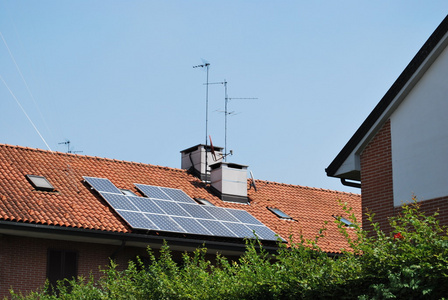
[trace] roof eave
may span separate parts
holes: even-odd
[[[240,255],[245,252],[246,248],[245,242],[240,244],[222,241],[214,241],[198,239],[191,239],[176,237],[147,235],[143,234],[105,231],[68,227],[17,222],[0,220],[0,234],[49,239],[74,241],[92,243],[115,245],[120,246],[124,240],[126,245],[145,248],[149,245],[154,249],[159,249],[165,240],[172,250],[187,251],[193,251],[200,247],[206,247],[209,253],[219,253],[223,255]],[[275,246],[262,246],[269,252],[274,252],[279,248]]]

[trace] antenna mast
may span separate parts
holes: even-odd
[[[208,143],[208,96],[209,76],[209,69],[210,63],[206,62],[202,63],[204,64],[193,66],[193,68],[206,68],[207,75],[206,76],[206,121],[205,128],[206,126],[205,135],[205,178],[207,182],[208,170],[208,157],[207,153]]]
[[[222,84],[224,85],[225,95],[225,112],[224,110],[225,118],[225,142],[224,153],[223,158],[224,156],[225,161],[227,161],[227,156],[230,154],[232,154],[232,151],[230,151],[230,153],[227,152],[227,116],[233,113],[234,112],[228,112],[228,104],[229,100],[235,99],[234,100],[239,99],[237,100],[244,99],[259,99],[257,98],[230,98],[228,97],[227,88],[227,83],[228,83],[224,78],[224,81],[222,82],[207,83],[207,85],[216,84]]]

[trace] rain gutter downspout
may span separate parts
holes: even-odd
[[[361,188],[361,182],[358,183],[358,182],[347,181],[345,178],[341,178],[341,183],[345,186],[347,186],[357,188]]]

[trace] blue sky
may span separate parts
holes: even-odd
[[[70,139],[73,151],[83,151],[82,154],[180,168],[180,150],[205,142],[205,71],[191,68],[206,59],[210,64],[210,82],[228,81],[228,97],[233,98],[259,98],[229,100],[229,111],[236,112],[228,118],[227,146],[235,152],[229,161],[247,165],[256,178],[284,183],[355,192],[360,190],[342,186],[339,180],[325,176],[325,169],[374,107],[448,12],[448,1],[149,1],[97,1],[24,1],[0,0],[0,75],[5,82],[0,81],[0,143],[48,149],[14,98],[16,98],[52,150],[66,152],[66,145],[58,144]],[[209,86],[209,119],[208,130],[215,146],[224,146],[224,86],[218,84]]]

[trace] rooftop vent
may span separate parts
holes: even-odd
[[[247,166],[233,163],[219,162],[211,165],[211,185],[218,193],[218,194],[223,201],[246,203],[248,202],[247,193]]]
[[[189,171],[197,177],[204,181],[210,181],[210,172],[211,170],[210,165],[217,163],[222,161],[223,153],[222,154],[223,147],[214,147],[214,153],[213,155],[211,146],[207,145],[200,144],[181,151],[182,160],[181,161],[181,168]]]

